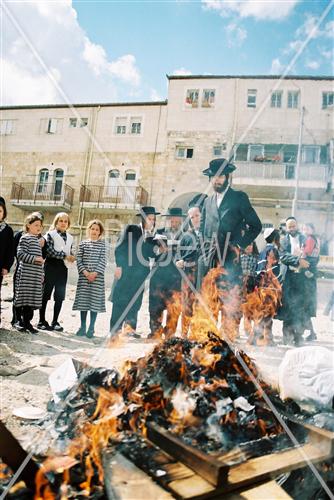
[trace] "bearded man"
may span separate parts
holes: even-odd
[[[246,193],[230,188],[231,173],[237,168],[225,159],[214,159],[209,163],[209,167],[204,170],[203,174],[209,177],[214,193],[205,200],[202,212],[200,230],[205,252],[201,254],[199,261],[199,285],[209,268],[220,264],[227,272],[220,286],[226,291],[223,305],[225,313],[225,318],[228,322],[230,333],[226,332],[231,338],[235,338],[238,333],[241,311],[240,305],[241,301],[239,290],[242,282],[242,271],[240,263],[240,250],[244,249],[255,240],[261,231],[262,225],[260,220],[250,202]]]

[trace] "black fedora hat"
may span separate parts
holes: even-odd
[[[153,215],[159,215],[160,213],[156,211],[155,207],[151,206],[142,206],[140,209],[140,213],[135,214],[138,216]]]
[[[219,176],[223,176],[232,173],[235,169],[236,171],[236,166],[227,160],[223,158],[219,158],[221,159],[215,159],[211,161],[210,160],[209,167],[204,170],[203,169],[203,174],[210,177]]]
[[[176,207],[172,207],[168,208],[168,213],[162,215],[162,216],[171,217],[173,216],[178,217],[188,217],[182,212],[182,208]]]

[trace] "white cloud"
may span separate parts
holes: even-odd
[[[100,45],[92,43],[87,37],[85,37],[84,44],[84,48],[82,54],[83,59],[87,62],[88,65],[95,75],[99,76],[101,73],[107,69],[108,65],[107,57],[104,48]]]
[[[285,68],[285,66],[281,63],[279,58],[274,58],[276,59],[273,59],[270,71],[270,74],[277,75],[278,75],[282,74]]]
[[[126,82],[135,86],[138,86],[140,82],[140,75],[138,70],[136,66],[136,60],[134,56],[130,54],[123,56],[112,62],[108,64],[108,70],[111,75]]]
[[[254,0],[231,0],[227,1],[223,0],[202,0],[205,9],[217,11],[222,17],[228,17],[231,15],[237,15],[243,18],[252,17],[258,20],[278,20],[283,19],[290,15],[299,0],[268,0],[264,1]]]
[[[234,22],[231,22],[226,28],[225,30],[227,35],[228,41],[228,46],[230,47],[237,46],[241,46],[243,42],[247,37],[247,31],[243,28],[239,26]]]
[[[172,74],[175,76],[183,76],[181,75],[187,76],[192,75],[192,73],[191,71],[186,69],[182,67],[178,69],[175,69]]]
[[[305,65],[308,68],[313,70],[317,70],[320,66],[320,63],[318,61],[312,60],[314,61],[307,61]]]
[[[14,105],[18,103],[33,104],[55,103],[59,99],[56,88],[46,74],[34,75],[24,69],[19,68],[18,66],[11,62],[6,60],[0,60],[4,82],[3,89],[3,103],[10,105]],[[60,80],[60,73],[53,67],[52,72],[53,77],[59,82]]]
[[[112,53],[100,44],[92,40],[79,24],[76,12],[72,5],[72,0],[59,0],[55,2],[37,0],[19,3],[7,2],[4,7],[5,15],[15,20],[16,28],[8,21],[6,25],[6,36],[3,41],[4,64],[7,70],[4,76],[4,95],[3,104],[46,103],[64,102],[63,98],[48,78],[45,70],[33,53],[29,44],[33,47],[45,66],[52,69],[52,74],[57,74],[57,80],[61,85],[64,93],[70,102],[89,102],[126,100],[132,88],[137,90],[141,79],[134,54],[123,54],[113,58]],[[20,91],[21,81],[30,81],[29,85]],[[18,89],[16,97],[13,88]]]
[[[328,59],[333,59],[334,55],[334,53],[333,49],[329,50],[324,49],[320,49],[320,53],[323,58],[330,60]]]

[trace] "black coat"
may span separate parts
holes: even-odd
[[[299,265],[300,256],[298,256],[291,254],[291,246],[289,234],[286,234],[281,242],[280,262],[287,267],[284,278],[283,285],[282,307],[279,313],[279,318],[288,323],[302,325],[305,321],[305,309],[306,279],[304,271],[296,272]],[[301,248],[305,241],[305,237],[300,233],[298,233],[300,246]]]
[[[180,271],[175,264],[177,260],[180,260],[180,253],[179,249],[181,240],[185,232],[180,231],[173,235],[168,228],[163,228],[156,231],[159,234],[167,236],[166,244],[168,244],[168,251],[164,253],[160,253],[156,254],[154,268],[152,275],[150,289],[150,293],[155,293],[155,288],[158,287],[159,289],[164,288],[171,290],[180,291],[181,285],[181,275]],[[176,245],[170,245],[170,240],[175,238]]]
[[[115,259],[117,267],[122,267],[122,274],[139,276],[145,278],[149,273],[150,269],[149,258],[154,257],[153,246],[154,248],[153,237],[149,237],[144,240],[143,233],[141,225],[128,225],[123,232],[116,245],[115,252]]]
[[[246,193],[241,191],[237,191],[229,187],[218,209],[216,199],[216,193],[205,200],[201,216],[200,234],[203,240],[203,245],[201,249],[198,265],[198,277],[197,286],[200,288],[203,278],[211,267],[215,267],[218,261],[223,260],[224,253],[228,232],[230,234],[224,266],[228,273],[224,280],[230,281],[233,284],[241,284],[242,276],[242,272],[236,247],[246,248],[251,243],[252,243],[261,231],[262,225],[260,220],[252,206]]]
[[[227,232],[231,232],[230,243],[245,248],[260,234],[262,227],[261,222],[250,202],[246,193],[229,188],[228,189],[218,209],[217,207],[215,194],[206,199],[201,216],[201,222],[200,231],[203,236],[204,241],[211,240],[214,234],[218,235],[218,239],[222,239]]]
[[[2,231],[0,231],[0,270],[5,269],[9,271],[14,261],[14,240],[13,231],[11,227],[6,224],[6,225]]]

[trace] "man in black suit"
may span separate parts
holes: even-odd
[[[242,273],[239,256],[240,250],[245,248],[254,241],[261,231],[262,225],[260,220],[250,202],[246,193],[232,189],[230,185],[230,174],[237,168],[223,158],[213,160],[209,163],[209,167],[203,171],[204,175],[208,176],[212,185],[214,193],[205,200],[202,212],[200,230],[206,254],[200,256],[199,263],[199,283],[210,267],[215,267],[218,263],[229,273],[224,277],[221,286],[229,291],[236,290],[235,285],[240,287],[242,280]],[[234,321],[234,329],[233,336],[236,336],[240,319],[240,301],[235,297],[229,307],[229,318]]]
[[[305,238],[303,234],[298,231],[297,221],[293,216],[286,218],[286,226],[287,232],[281,241],[281,253],[280,257],[281,261],[286,267],[283,284],[282,307],[279,313],[279,318],[283,320],[283,342],[286,344],[292,344],[299,345],[303,334],[305,321],[305,282],[306,278],[304,272],[309,266],[307,260],[302,258],[302,249],[305,242]]]
[[[136,215],[141,216],[141,223],[137,225],[133,224],[126,227],[117,243],[115,250],[115,256],[116,266],[111,300],[113,304],[112,315],[110,321],[110,331],[112,335],[122,328],[123,322],[126,322],[133,336],[138,337],[136,333],[137,319],[138,312],[141,306],[144,290],[145,281],[150,271],[150,258],[155,256],[153,251],[154,245],[153,239],[157,213],[154,207],[150,206],[145,206],[141,208],[141,213]]]

